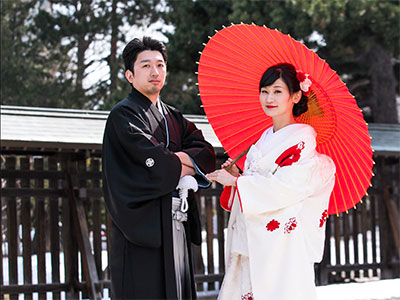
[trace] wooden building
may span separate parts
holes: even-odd
[[[0,280],[1,295],[15,300],[19,294],[24,294],[24,299],[31,299],[35,292],[41,300],[50,292],[53,299],[100,298],[108,293],[110,283],[107,269],[110,219],[105,209],[101,187],[101,148],[103,131],[108,112],[61,109],[1,106],[1,189]],[[400,125],[370,124],[369,129],[374,150],[375,172],[371,188],[356,209],[328,219],[325,253],[323,262],[316,266],[316,279],[318,284],[364,280],[372,278],[400,278],[400,217]],[[194,248],[197,286],[200,298],[214,297],[217,293],[224,273],[224,229],[227,223],[228,213],[222,210],[217,202],[222,187],[215,184],[209,189],[200,191],[197,195],[203,225],[203,246]],[[205,117],[188,115],[216,150],[219,165],[225,160],[224,151]]]

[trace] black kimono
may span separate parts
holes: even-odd
[[[165,147],[167,143],[166,124],[161,113],[149,99],[133,88],[127,99],[118,103],[111,111],[106,124],[104,135],[102,155],[103,188],[106,204],[113,221],[111,244],[111,252],[109,265],[111,269],[112,295],[114,299],[176,299],[177,295],[175,278],[172,237],[171,198],[180,178],[181,162],[174,152],[182,151],[188,154],[201,170],[207,173],[215,169],[215,156],[212,146],[204,140],[201,132],[177,110],[167,105],[163,105],[169,133],[169,147]],[[188,220],[185,224],[188,245],[201,243],[200,221],[196,203],[193,194],[189,198]],[[192,299],[197,298],[192,277]]]

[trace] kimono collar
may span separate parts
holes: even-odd
[[[140,102],[140,105],[145,108],[149,108],[153,105],[152,104],[151,100],[136,89],[132,86],[132,89],[128,96],[129,99],[131,100]]]
[[[167,122],[164,116],[155,105],[151,102],[151,100],[141,93],[133,87],[128,97],[129,100],[134,102],[142,108],[145,112],[150,124],[150,126],[155,138],[160,142],[164,142],[167,145],[169,142],[169,138],[168,127]],[[158,100],[164,111],[167,115],[166,106],[159,100]]]
[[[157,107],[152,103],[150,99],[141,93],[136,89],[133,86],[132,89],[128,97],[130,100],[138,102],[138,104],[142,107],[147,111],[151,111],[152,114],[157,121],[158,125],[164,130],[166,129],[164,119],[164,117]],[[165,107],[159,98],[160,103],[159,104],[163,106],[163,109]]]
[[[314,155],[316,146],[316,133],[312,127],[308,125],[300,123],[296,123],[287,126],[279,130],[274,133],[272,127],[268,128],[263,134],[257,143],[251,147],[247,155],[247,159],[245,165],[245,169],[249,166],[248,162],[256,163],[262,165],[268,165],[273,166],[277,157],[287,149],[302,142],[306,143],[306,147],[302,152],[302,156]]]

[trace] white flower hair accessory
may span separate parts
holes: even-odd
[[[300,88],[304,93],[306,96],[308,95],[310,90],[310,86],[312,85],[312,81],[309,78],[309,74],[304,73],[303,71],[297,70],[296,71],[296,76],[300,83]]]

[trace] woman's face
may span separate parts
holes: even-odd
[[[292,116],[293,105],[299,101],[298,93],[290,94],[288,87],[284,81],[279,78],[274,83],[269,86],[263,87],[261,88],[260,97],[260,102],[263,109],[266,114],[272,118],[284,116]]]

